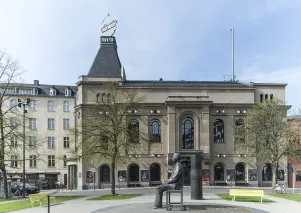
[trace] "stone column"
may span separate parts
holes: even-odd
[[[167,153],[174,153],[176,149],[176,118],[175,107],[168,106],[168,140]]]
[[[198,153],[191,156],[191,199],[194,200],[199,200],[203,199],[202,184],[202,177],[201,179],[202,168],[201,155]]]
[[[202,112],[201,129],[201,144],[200,149],[203,150],[204,153],[209,153],[210,151],[210,122],[209,111],[209,107],[204,107],[204,111]]]

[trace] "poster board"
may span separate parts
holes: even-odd
[[[119,170],[118,173],[118,182],[125,182],[126,180],[126,171],[124,170]]]

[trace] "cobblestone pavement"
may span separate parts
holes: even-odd
[[[236,206],[218,205],[211,204],[197,205],[192,203],[190,204],[186,204],[185,206],[187,207],[185,212],[200,213],[266,213],[266,211],[264,211],[256,209],[245,208]],[[165,213],[167,212],[165,208],[159,209],[153,209],[153,204],[151,203],[145,203],[143,204],[125,205],[109,207],[105,208],[92,212],[93,213],[104,213],[102,212],[111,213],[121,212],[124,213],[131,213],[135,212],[140,213],[140,212],[147,213]],[[178,206],[176,206],[171,210],[168,212],[175,213],[183,213]]]

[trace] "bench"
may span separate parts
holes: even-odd
[[[32,208],[35,201],[40,202],[40,206],[42,207],[42,201],[46,199],[47,199],[47,197],[48,193],[47,193],[43,192],[45,193],[30,194],[29,197],[31,202]],[[54,199],[54,203],[56,202],[55,199],[55,197],[50,197],[50,199]]]
[[[262,190],[250,190],[246,189],[248,190],[242,189],[230,189],[229,195],[232,196],[233,196],[232,201],[235,201],[235,197],[241,196],[252,197],[260,197],[260,201],[261,203],[264,195],[264,191]]]
[[[167,211],[171,210],[172,204],[178,204],[176,205],[180,204],[181,208],[181,210],[185,210],[185,206],[183,206],[183,188],[180,190],[167,190],[166,193],[166,211]],[[174,194],[172,193],[179,194],[180,194],[181,200],[180,202],[171,202],[170,195],[170,194]]]

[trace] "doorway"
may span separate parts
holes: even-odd
[[[183,165],[184,169],[184,186],[190,186],[191,184],[191,166],[190,157],[186,157],[188,158],[185,158],[182,160],[181,161]]]

